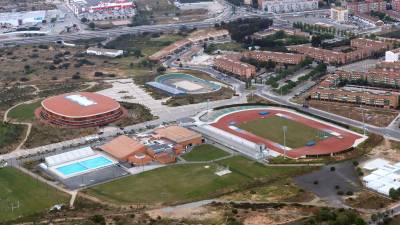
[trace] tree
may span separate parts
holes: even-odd
[[[91,22],[88,24],[89,28],[93,29],[91,30],[95,29],[96,26],[94,22]]]
[[[159,66],[157,69],[157,72],[160,73],[164,73],[166,70],[167,69],[163,66]]]
[[[96,214],[97,215],[94,215],[91,217],[90,218],[91,221],[97,224],[105,225],[106,224],[106,220],[105,220],[104,216]]]
[[[313,35],[312,38],[311,43],[313,47],[319,47],[321,45],[322,41],[320,36],[318,35]]]

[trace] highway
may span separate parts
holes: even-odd
[[[265,13],[261,14],[247,11],[243,9],[237,9],[233,14],[231,6],[227,6],[227,11],[223,15],[208,19],[203,21],[167,24],[146,25],[131,27],[121,27],[105,30],[85,30],[76,33],[58,34],[51,34],[43,36],[27,37],[12,37],[0,39],[0,44],[5,46],[10,45],[40,44],[56,42],[58,40],[70,41],[82,39],[86,39],[104,37],[106,38],[113,37],[125,34],[136,34],[146,32],[165,32],[177,30],[183,27],[189,28],[190,29],[195,28],[199,29],[213,27],[216,23],[233,21],[239,18],[244,18],[263,17],[280,20],[281,17],[286,16],[294,15],[294,13],[274,14],[269,14]],[[328,12],[326,9],[320,10],[307,11],[296,14],[311,14],[322,13],[324,14]]]

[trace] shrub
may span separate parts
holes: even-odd
[[[104,216],[96,214],[97,215],[94,215],[91,217],[90,218],[91,221],[97,224],[101,224],[104,225],[106,224],[106,220],[105,220]]]

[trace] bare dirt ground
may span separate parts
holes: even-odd
[[[294,208],[282,208],[284,209],[276,210],[269,210],[266,212],[249,212],[244,219],[243,222],[244,225],[258,225],[263,224],[274,225],[285,224],[291,222],[296,221],[302,218],[310,216],[311,215],[301,210]]]
[[[365,190],[361,191],[356,193],[355,194],[354,196],[346,197],[345,202],[348,205],[352,207],[366,209],[380,209],[388,206],[393,203],[395,202],[387,198],[385,198],[373,192]]]
[[[376,108],[364,106],[363,109],[358,106],[354,105],[341,103],[320,101],[311,100],[309,103],[311,107],[319,109],[339,115],[345,117],[353,119],[359,121],[363,121],[362,111],[364,108],[364,118],[366,123],[380,127],[385,127],[389,125],[396,117],[398,115],[398,111],[392,110],[388,110],[380,108]]]
[[[206,220],[218,220],[222,218],[223,214],[221,210],[218,210],[212,207],[206,206],[201,206],[199,207],[188,207],[174,208],[174,210],[156,209],[148,211],[147,212],[148,215],[153,218],[162,217],[162,218],[181,219],[185,219]]]
[[[384,158],[390,161],[396,162],[400,161],[400,146],[398,142],[391,141],[387,139],[384,139],[383,143],[372,149],[372,151],[368,154],[371,156],[378,158]]]

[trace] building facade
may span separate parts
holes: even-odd
[[[91,13],[107,11],[115,10],[128,9],[132,9],[136,8],[136,5],[132,2],[134,1],[124,0],[107,0],[103,1],[99,0],[67,0],[67,6],[77,15],[79,15],[83,13]]]
[[[386,1],[382,0],[365,0],[367,1],[357,2],[355,1],[351,2],[347,2],[347,8],[349,11],[350,12],[355,14],[360,13],[370,13],[370,11],[381,11],[386,10]]]
[[[259,0],[259,7],[260,9],[269,13],[284,13],[295,12],[299,12],[318,9],[318,0],[265,0]]]
[[[229,31],[225,30],[202,30],[194,33],[188,38],[183,39],[176,42],[164,48],[150,56],[149,55],[149,59],[155,61],[162,61],[166,60],[170,56],[179,52],[193,45],[200,45],[205,43],[216,42],[223,42],[230,41],[230,36]]]
[[[248,78],[253,77],[256,75],[256,67],[252,65],[245,63],[242,62],[238,59],[231,58],[227,56],[223,56],[216,58],[214,61],[214,68],[221,71],[230,73],[237,76],[244,78]]]
[[[309,93],[309,97],[314,100],[329,101],[333,101],[353,104],[375,106],[373,107],[392,108],[397,108],[399,105],[399,93],[395,92],[390,92],[366,88],[360,89],[351,89],[341,88],[337,86],[337,85],[343,77],[343,73],[337,72],[328,76],[317,86],[312,89]],[[361,74],[357,74],[353,77],[349,79],[355,78],[359,79],[360,75]]]
[[[351,40],[350,46],[356,49],[355,50],[347,53],[313,47],[308,44],[299,45],[293,46],[289,46],[288,49],[299,53],[304,54],[316,60],[331,64],[345,64],[351,62],[358,61],[369,57],[375,54],[379,54],[384,52],[390,48],[392,44],[363,38],[357,38]]]
[[[246,52],[242,55],[246,58],[249,58],[254,59],[258,61],[265,61],[263,62],[272,61],[277,63],[288,64],[294,64],[292,65],[298,64],[303,60],[305,59],[305,56],[301,54],[287,53],[276,52],[266,51],[249,51],[251,52]]]
[[[344,22],[348,21],[349,14],[348,13],[348,9],[343,8],[339,7],[332,7],[330,10],[330,18],[336,21],[340,22]]]

